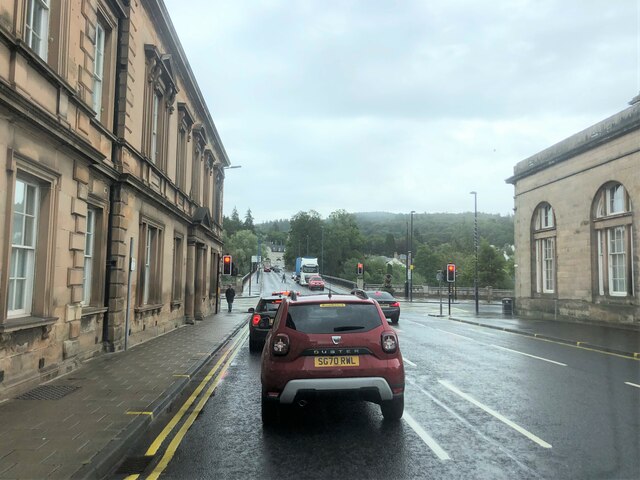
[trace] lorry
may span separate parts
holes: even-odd
[[[299,284],[303,286],[308,284],[308,280],[311,276],[319,274],[319,270],[318,259],[314,257],[300,257],[299,276]],[[298,259],[296,259],[296,265],[298,268]]]

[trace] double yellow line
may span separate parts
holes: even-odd
[[[170,434],[188,412],[199,397],[200,399],[171,441],[167,447],[161,459],[146,479],[157,479],[170,463],[184,437],[220,382],[224,377],[227,371],[248,335],[248,329],[245,328],[239,336],[220,358],[183,405],[152,443],[146,452],[144,456],[152,456],[157,453]],[[137,480],[141,474],[129,475],[125,480]],[[207,386],[209,384],[204,394],[200,395]]]

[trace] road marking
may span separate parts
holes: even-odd
[[[240,336],[224,354],[209,372],[176,414],[157,437],[150,446],[145,455],[155,455],[170,433],[186,413],[214,374],[229,355],[236,347],[242,344],[244,334],[248,332],[248,327],[245,327],[245,331]]]
[[[436,455],[440,460],[449,460],[450,456],[413,418],[409,413],[405,411],[402,418],[414,431],[424,442]]]
[[[629,382],[624,382],[625,384],[633,387],[640,388],[640,385]]]
[[[161,459],[146,480],[157,480],[168,465],[172,459],[186,434],[212,395],[218,385],[226,375],[228,368],[234,360],[236,356],[248,335],[248,326],[240,336],[240,338],[234,344],[234,348],[230,349],[231,353],[213,381],[201,397],[199,401],[169,444]]]
[[[442,332],[445,333],[463,338],[482,345],[487,345],[472,338],[464,335],[462,335],[448,331],[437,328],[434,328],[434,329]]]
[[[403,361],[411,366],[416,367],[417,367],[417,365],[405,357],[403,355]]]
[[[542,478],[537,473],[526,465],[521,461],[499,442],[494,439],[487,436],[481,430],[459,414],[439,400],[434,396],[419,385],[413,378],[409,377],[407,381],[435,403],[437,405],[451,415],[455,419],[474,432],[478,436],[498,450],[502,452],[521,468],[528,473],[530,478]]]
[[[400,329],[396,327],[393,327],[395,331],[397,331],[399,333],[403,333],[403,330]]]
[[[547,362],[561,366],[567,366],[567,364],[566,364],[541,357],[540,357],[526,353],[504,347],[498,345],[492,344],[491,346],[496,348],[514,353],[522,355]]]
[[[475,405],[504,423],[544,448],[552,448],[552,445],[548,443],[502,415],[496,411],[478,401],[469,395],[463,392],[446,380],[437,379],[439,383],[457,395]]]
[[[145,415],[153,417],[153,412],[145,411],[127,411],[126,414],[129,415]]]
[[[409,323],[423,327],[427,328],[427,326],[423,324],[413,321],[407,320],[406,320],[405,321],[405,322]]]

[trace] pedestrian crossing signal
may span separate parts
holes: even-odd
[[[231,275],[232,271],[232,256],[230,255],[223,255],[223,274],[226,275]]]
[[[447,282],[451,283],[455,282],[456,272],[456,265],[452,263],[448,263],[450,264],[447,264],[446,277]]]

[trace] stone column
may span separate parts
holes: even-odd
[[[202,309],[202,299],[206,285],[203,281],[203,265],[205,257],[205,250],[203,245],[197,245],[196,249],[195,280],[195,320],[203,320],[204,317]]]
[[[195,317],[194,314],[195,290],[195,277],[196,245],[195,241],[188,240],[187,253],[187,262],[185,287],[185,322],[189,324],[194,324]]]

